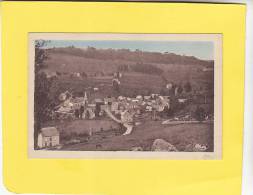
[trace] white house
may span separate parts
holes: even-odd
[[[149,100],[151,97],[152,96],[144,96],[144,100]]]
[[[111,112],[112,111],[114,112],[117,111],[119,107],[119,103],[117,102],[112,102],[111,108]]]
[[[172,83],[168,83],[167,85],[166,83],[166,89],[170,90],[171,88],[172,90],[173,84]]]
[[[178,102],[180,103],[184,103],[188,100],[186,99],[180,98],[182,99],[178,99]]]
[[[59,135],[59,131],[54,127],[46,127],[41,129],[41,133],[39,133],[38,138],[38,147],[41,148],[50,147],[59,145],[60,141]]]

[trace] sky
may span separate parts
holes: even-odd
[[[163,52],[173,53],[181,55],[194,56],[200,59],[209,60],[213,60],[214,50],[213,42],[203,41],[147,41],[115,40],[52,40],[47,44],[46,48],[59,47],[64,47],[73,46],[77,48],[87,48],[88,46],[97,48],[98,49],[106,49],[110,48],[115,49],[129,49],[133,51],[137,49],[142,51],[157,52],[165,53]]]

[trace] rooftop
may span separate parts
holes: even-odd
[[[72,101],[70,102],[75,103],[80,103],[86,100],[85,99],[84,97],[77,97],[70,100]]]
[[[46,128],[42,128],[41,131],[42,135],[46,137],[57,136],[59,135],[59,132],[56,127],[44,127]]]

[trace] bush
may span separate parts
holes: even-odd
[[[205,118],[205,112],[204,108],[198,106],[195,111],[195,116],[196,120],[200,121],[200,122],[204,120]]]
[[[133,65],[132,68],[133,71],[138,72],[149,74],[155,74],[159,75],[163,73],[163,70],[157,67],[150,64],[135,64],[137,65]]]

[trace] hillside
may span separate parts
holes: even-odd
[[[123,50],[115,50],[109,49],[105,50],[87,49],[88,50],[70,47],[68,48],[58,48],[46,49],[48,58],[45,62],[47,72],[58,73],[58,79],[56,79],[50,93],[54,96],[64,91],[68,90],[78,94],[89,88],[99,88],[99,92],[96,93],[96,97],[113,96],[121,95],[132,96],[139,94],[147,95],[151,93],[159,93],[165,87],[167,83],[172,82],[176,84],[184,85],[185,82],[189,82],[192,84],[193,90],[203,89],[213,86],[213,71],[204,72],[203,69],[207,67],[213,67],[213,62],[200,60],[194,57],[182,56],[174,54],[166,54],[147,52]],[[120,92],[115,93],[112,87],[112,82],[113,74],[118,71],[123,73],[121,80]],[[79,72],[82,76],[78,78],[72,75]]]
[[[132,51],[125,49],[114,50],[112,49],[97,49],[93,48],[83,49],[71,47],[67,48],[54,48],[46,49],[47,54],[49,58],[46,62],[48,69],[53,71],[68,72],[80,72],[93,73],[98,71],[107,74],[114,72],[118,70],[123,71],[137,71],[141,72],[150,67],[151,71],[147,73],[160,73],[165,72],[172,68],[184,66],[182,67],[186,68],[192,68],[192,66],[201,68],[206,67],[213,67],[213,61],[207,61],[198,59],[192,56],[183,56],[170,53],[145,52],[139,51]]]

